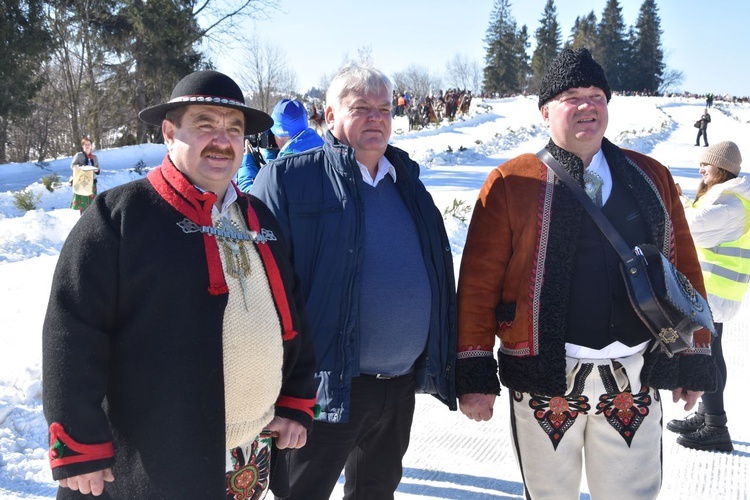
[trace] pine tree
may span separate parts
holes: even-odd
[[[520,89],[519,75],[520,71],[520,60],[522,56],[518,52],[518,41],[516,23],[510,12],[510,0],[495,0],[492,16],[485,40],[487,47],[484,72],[484,88],[486,92],[504,94],[518,93]]]
[[[665,66],[663,61],[664,55],[661,46],[661,36],[663,32],[660,27],[660,20],[655,0],[644,0],[639,12],[635,28],[633,63],[634,67],[632,89],[636,91],[654,92],[658,91],[662,83]]]
[[[112,75],[119,77],[110,82],[110,90],[114,92],[124,87],[128,89],[130,99],[128,108],[132,116],[145,107],[168,100],[174,85],[184,76],[200,68],[204,58],[195,48],[204,34],[199,28],[194,10],[194,3],[189,0],[122,0],[118,9],[102,21],[110,34],[107,40],[109,50],[120,55],[118,67]],[[143,122],[136,121],[138,143],[156,139],[161,130],[151,129],[151,135]]]
[[[527,51],[530,46],[528,29],[526,25],[523,25],[517,33],[516,40],[517,47],[515,52],[518,56],[518,70],[519,92],[528,92],[531,86],[532,72],[531,61]]]
[[[208,69],[211,65],[198,50],[217,42],[213,35],[237,34],[245,23],[272,6],[272,2],[249,0],[38,0],[0,0],[0,163],[13,156],[10,161],[26,161],[30,155],[51,155],[70,154],[83,134],[92,136],[98,148],[134,144],[138,141],[159,140],[157,128],[148,129],[137,117],[138,112],[147,106],[168,100],[172,89],[178,80],[196,69]],[[211,23],[206,27],[199,26],[198,17],[210,13]]]
[[[539,26],[535,32],[535,36],[537,43],[531,61],[532,77],[531,92],[537,92],[543,76],[552,61],[559,54],[561,43],[561,31],[557,19],[557,14],[555,5],[553,0],[547,0]]]
[[[41,71],[51,38],[44,26],[43,5],[42,0],[0,0],[0,163],[6,162],[6,145],[8,141],[8,132],[11,120],[15,117],[22,117],[28,113],[32,104],[32,100],[43,84],[43,75]]]
[[[580,48],[586,48],[594,54],[597,50],[598,32],[598,22],[595,14],[592,10],[586,17],[577,17],[573,26],[569,40],[565,43],[565,48],[577,49]]]
[[[623,57],[622,80],[621,78],[622,90],[631,91],[638,90],[638,81],[640,77],[638,73],[640,70],[635,51],[637,40],[637,35],[634,27],[630,26],[627,31],[626,40]]]
[[[618,0],[607,0],[598,29],[597,47],[592,54],[597,62],[603,67],[610,86],[612,90],[624,90],[627,68],[627,43],[625,37],[625,27],[620,6]]]

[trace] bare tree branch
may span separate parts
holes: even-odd
[[[457,89],[478,91],[481,84],[482,71],[477,61],[468,59],[464,54],[457,53],[446,65],[446,74],[448,86]]]
[[[440,78],[436,76],[431,76],[428,69],[423,66],[412,64],[403,71],[393,74],[394,89],[398,92],[408,92],[414,97],[424,97],[429,95],[440,87]]]
[[[250,93],[249,101],[252,106],[270,113],[276,102],[282,98],[291,98],[297,95],[297,84],[296,75],[289,66],[286,55],[283,50],[255,37],[247,41],[243,59],[242,70],[238,72],[238,78],[240,85]]]

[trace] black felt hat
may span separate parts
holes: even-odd
[[[611,96],[611,90],[602,67],[595,61],[588,50],[584,48],[574,50],[565,49],[553,60],[543,77],[540,85],[538,106],[540,108],[551,99],[568,89],[581,87],[586,88],[593,86],[603,90],[609,103]]]
[[[240,88],[231,78],[217,71],[206,70],[193,72],[178,82],[173,91],[169,102],[143,109],[139,114],[140,119],[149,124],[161,126],[167,112],[172,109],[187,105],[212,105],[237,109],[245,115],[245,135],[254,134],[268,130],[273,124],[273,119],[267,114],[261,111],[250,107],[245,104],[244,97]]]

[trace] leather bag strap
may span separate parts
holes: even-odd
[[[566,185],[588,213],[618,254],[620,258],[626,266],[630,266],[635,257],[633,251],[623,239],[615,228],[609,221],[600,209],[596,206],[583,189],[554,157],[544,148],[536,154],[544,164],[553,171],[558,178]]]

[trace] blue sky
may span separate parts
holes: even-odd
[[[490,0],[386,0],[371,1],[351,0],[279,0],[279,11],[269,13],[269,20],[259,20],[247,26],[248,33],[255,31],[260,39],[282,49],[295,72],[301,92],[319,84],[322,75],[333,73],[347,56],[355,58],[360,47],[371,46],[375,64],[388,74],[403,70],[414,63],[428,68],[431,73],[444,73],[445,64],[458,53],[483,65],[485,50],[484,40],[494,2]],[[684,79],[680,89],[694,92],[750,96],[750,72],[747,54],[750,49],[750,32],[746,24],[750,16],[750,2],[735,0],[656,0],[663,32],[662,41],[667,66],[682,71]],[[585,16],[593,10],[599,20],[607,0],[555,0],[563,40],[568,38],[576,16]],[[519,26],[526,24],[531,35],[532,50],[535,43],[533,36],[547,0],[511,0],[511,12]],[[214,59],[219,70],[236,77],[238,59],[242,59],[239,47]],[[642,0],[620,0],[624,21],[628,27],[636,22]]]

